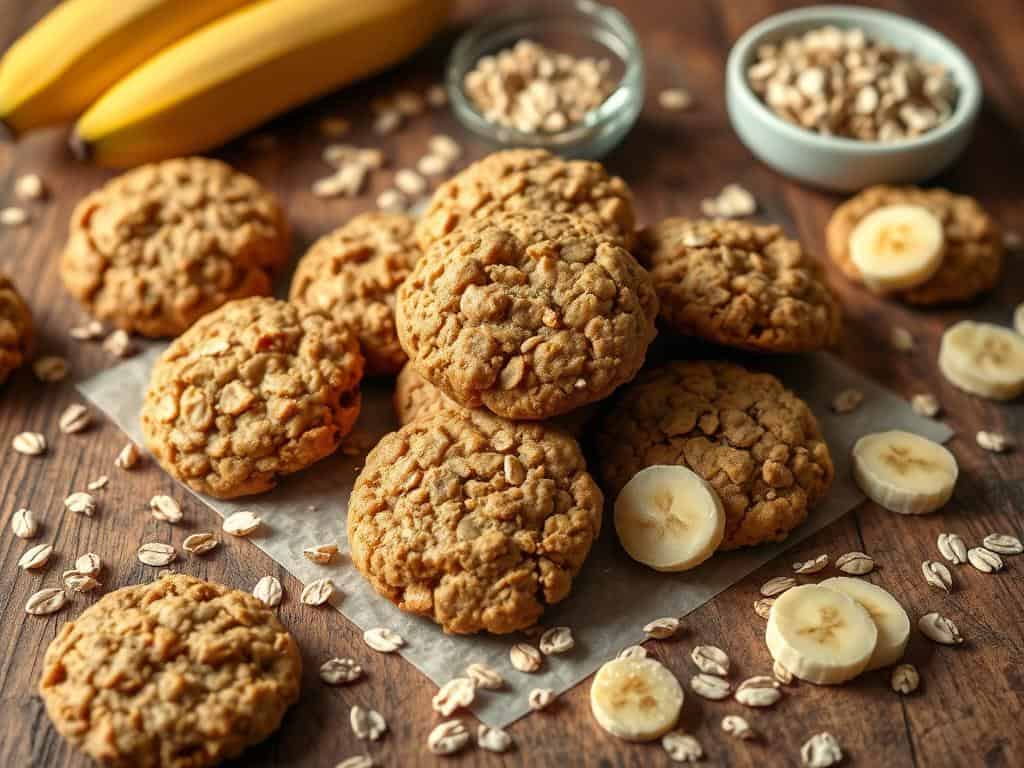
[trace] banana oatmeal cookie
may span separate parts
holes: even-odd
[[[18,368],[26,361],[33,336],[32,317],[28,306],[11,281],[0,272],[0,384],[4,383],[12,371]]]
[[[729,362],[672,362],[641,374],[634,383],[623,389],[606,418],[598,438],[604,490],[614,497],[638,471],[652,465],[682,465],[703,476],[718,492],[727,516],[725,536],[719,549],[730,549],[784,539],[789,531],[805,520],[809,509],[825,496],[834,478],[833,462],[816,420],[807,405],[770,374],[752,372]]]
[[[287,263],[289,256],[289,233],[283,212],[273,196],[251,178],[218,161],[193,156],[142,166],[114,179],[82,200],[71,217],[69,238],[61,258],[60,273],[67,290],[95,316],[128,331],[152,337],[177,336],[199,318],[230,300],[271,293],[271,275]]]
[[[397,339],[394,320],[395,291],[415,264],[419,254],[413,235],[414,219],[403,214],[371,212],[356,217],[340,228],[319,239],[299,262],[291,285],[290,300],[300,307],[328,312],[338,323],[350,325],[358,334],[369,375],[394,375],[407,359]]]
[[[798,241],[787,238],[779,227],[754,225],[740,221],[669,218],[641,233],[638,259],[650,270],[660,301],[660,319],[673,331],[726,345],[768,352],[796,352],[820,349],[838,340],[841,320],[838,304],[820,274],[818,266],[804,252]]]
[[[400,341],[417,371],[455,401],[472,409],[481,405],[506,418],[536,420],[550,418],[603,398],[636,374],[654,337],[658,302],[649,276],[617,239],[604,234],[599,224],[573,215],[525,211],[499,214],[487,220],[469,220],[426,252],[399,290],[396,314]]]
[[[66,739],[103,765],[118,768],[204,768],[232,758],[277,730],[285,710],[300,696],[301,658],[296,643],[271,610],[247,593],[178,573],[148,584],[126,587],[107,594],[63,627],[46,652],[39,689],[51,721]]]
[[[603,499],[575,440],[557,428],[536,424],[509,422],[486,413],[459,409],[414,421],[382,439],[369,455],[355,484],[348,506],[348,536],[352,561],[376,589],[403,610],[432,618],[450,633],[507,633],[533,625],[547,606],[564,600],[600,529]]]
[[[593,161],[565,160],[543,149],[514,149],[491,153],[438,187],[417,227],[416,233],[421,249],[426,251],[431,244],[445,236],[466,219],[486,219],[499,212],[529,210],[577,214],[600,223],[605,230],[620,237],[629,248],[634,238],[635,222],[632,193],[622,178],[610,176],[601,164]]]
[[[997,283],[1002,267],[1004,249],[1000,227],[974,198],[955,194],[945,189],[923,189],[915,187],[874,186],[864,190],[835,209],[827,225],[826,238],[829,255],[851,280],[861,283],[861,275],[850,254],[850,237],[859,222],[871,213],[884,206],[902,204],[922,206],[930,210],[942,224],[945,246],[941,264],[937,271],[923,284],[890,294],[911,304],[928,305],[968,301],[989,290]]]
[[[303,313],[291,304],[270,298],[255,297],[232,302],[202,318],[168,347],[153,368],[142,411],[142,425],[147,447],[170,474],[197,491],[223,499],[257,493],[273,488],[279,476],[296,472],[333,453],[355,422],[360,408],[359,384],[364,366],[355,333],[319,312]]]

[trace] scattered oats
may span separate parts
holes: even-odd
[[[247,145],[250,150],[260,152],[267,152],[276,148],[278,144],[276,136],[269,133],[262,132],[250,136],[247,141]]]
[[[1001,571],[1004,567],[1004,562],[1000,555],[983,547],[976,547],[968,550],[967,555],[968,562],[977,570],[984,573],[990,573]]]
[[[1003,240],[1004,248],[1008,251],[1014,252],[1024,249],[1024,239],[1018,232],[1011,230],[1005,230],[1003,236]]]
[[[948,568],[941,563],[931,560],[925,560],[922,564],[922,572],[927,583],[931,586],[949,593],[952,588],[952,576]]]
[[[58,356],[44,356],[33,362],[33,370],[38,380],[45,383],[54,383],[62,381],[67,377],[69,370],[69,364],[65,358]]]
[[[366,630],[363,635],[364,642],[373,650],[383,653],[390,653],[396,651],[405,645],[404,639],[397,633],[387,628],[379,627]]]
[[[168,565],[177,559],[177,553],[173,546],[158,542],[150,542],[142,545],[137,551],[137,557],[140,562],[145,565],[155,567],[163,567]]]
[[[77,558],[75,562],[74,569],[81,574],[93,576],[97,575],[100,571],[102,567],[102,560],[96,553],[87,553]]]
[[[706,699],[713,700],[721,700],[727,698],[731,692],[731,684],[726,680],[718,676],[704,673],[700,673],[691,677],[690,686],[693,691],[700,696]]]
[[[491,728],[482,724],[478,726],[477,739],[477,744],[484,750],[497,753],[505,753],[512,745],[512,738],[507,732],[501,729]]]
[[[18,562],[18,566],[25,570],[39,569],[45,566],[53,552],[53,548],[52,544],[39,544],[30,548],[23,553]]]
[[[451,755],[465,747],[469,740],[470,735],[464,724],[459,720],[450,720],[437,725],[430,733],[428,737],[428,748],[433,755]]]
[[[1001,433],[986,431],[979,431],[976,435],[977,444],[984,449],[991,452],[1000,453],[1004,452],[1013,447],[1013,440],[1008,436]]]
[[[372,128],[374,133],[382,136],[392,134],[400,128],[402,121],[402,114],[397,111],[382,111],[375,117]]]
[[[107,336],[103,343],[103,348],[110,353],[119,358],[125,358],[133,356],[137,351],[128,333],[121,329],[117,329]]]
[[[793,563],[793,570],[796,574],[805,575],[814,574],[823,570],[828,566],[830,559],[828,554],[822,554],[815,558],[807,561]]]
[[[443,134],[435,134],[428,141],[428,145],[429,153],[446,159],[450,161],[455,161],[461,156],[462,152],[461,146],[450,136]]]
[[[477,687],[492,690],[496,690],[501,689],[504,685],[504,680],[498,672],[486,664],[477,662],[469,664],[466,669],[466,674],[474,683]]]
[[[450,169],[450,161],[438,155],[429,154],[420,158],[417,164],[417,169],[419,173],[425,176],[432,176],[444,174]]]
[[[109,477],[106,475],[101,475],[88,483],[86,487],[88,491],[94,491],[101,490],[107,486],[109,482]]]
[[[333,139],[339,138],[349,133],[351,128],[351,123],[347,119],[335,116],[331,116],[322,119],[319,124],[319,128],[320,134],[326,138]]]
[[[83,341],[91,341],[101,339],[105,334],[105,330],[103,324],[96,320],[91,320],[83,325],[73,327],[69,330],[69,334],[73,339]]]
[[[696,762],[702,759],[704,753],[701,745],[695,737],[680,730],[676,730],[665,734],[661,739],[661,743],[666,753],[673,762]]]
[[[444,86],[440,84],[433,84],[426,90],[425,97],[426,103],[433,108],[439,108],[445,106],[448,101],[447,92]]]
[[[91,591],[101,586],[100,582],[91,575],[83,573],[75,569],[65,571],[62,576],[62,582],[65,589],[72,592],[83,593]]]
[[[92,419],[91,414],[86,406],[77,403],[73,403],[66,408],[59,417],[58,424],[61,431],[66,434],[72,434],[81,432],[90,426]]]
[[[182,543],[183,550],[190,555],[197,556],[203,555],[211,551],[219,545],[219,541],[212,532],[200,532],[187,536]]]
[[[537,688],[530,691],[528,698],[529,707],[534,711],[540,711],[547,708],[556,698],[556,694],[552,689],[544,688]]]
[[[23,432],[16,435],[12,441],[12,448],[18,453],[29,456],[37,456],[42,454],[46,451],[47,443],[45,436],[43,434],[35,432]]]
[[[27,212],[21,208],[12,206],[0,209],[0,224],[9,227],[14,227],[21,226],[27,223],[29,218]]]
[[[543,659],[541,653],[534,647],[526,643],[515,643],[510,650],[510,660],[514,668],[525,673],[533,673],[540,669]]]
[[[249,511],[239,511],[228,516],[222,523],[222,529],[227,533],[234,536],[244,537],[250,535],[262,526],[262,519]]]
[[[31,509],[21,508],[14,513],[11,524],[12,530],[15,536],[22,539],[30,539],[36,536],[38,532],[38,524],[34,513]]]
[[[772,578],[760,587],[760,594],[765,597],[776,597],[791,588],[797,586],[797,582],[794,578],[787,576]]]
[[[320,606],[328,602],[334,594],[335,588],[332,580],[328,578],[313,580],[303,589],[300,596],[300,600],[303,604],[311,606]]]
[[[892,329],[890,339],[890,344],[895,350],[906,352],[911,351],[916,347],[916,342],[913,336],[909,330],[901,326],[897,326]]]
[[[319,673],[322,681],[329,685],[340,685],[352,683],[360,679],[363,673],[362,667],[351,658],[341,658],[335,657],[325,662],[321,665]]]
[[[128,470],[132,469],[138,465],[140,456],[138,448],[133,442],[129,442],[124,446],[115,459],[114,463],[117,468]]]
[[[710,217],[732,218],[749,216],[755,213],[757,209],[757,203],[755,198],[748,190],[737,184],[730,184],[725,186],[717,196],[712,198],[706,198],[701,201],[701,210],[704,215]]]
[[[922,616],[918,622],[918,628],[927,638],[937,643],[947,645],[957,645],[963,643],[963,639],[956,625],[949,619],[936,612],[931,612]]]
[[[1019,538],[1012,535],[992,533],[986,536],[983,540],[983,545],[987,550],[1004,555],[1016,555],[1024,552],[1024,545]]]
[[[841,762],[843,758],[843,752],[836,738],[830,732],[822,732],[814,735],[801,746],[801,758],[804,768],[828,768]]]
[[[432,699],[432,707],[435,711],[446,717],[450,716],[457,709],[470,707],[475,699],[476,684],[470,677],[457,677],[450,680],[441,687]]]
[[[743,717],[736,715],[726,715],[721,722],[721,727],[722,731],[742,740],[752,740],[756,735],[749,724]]]
[[[15,196],[19,199],[24,200],[41,200],[45,198],[47,194],[46,187],[41,177],[36,173],[21,175],[16,181],[14,187]]]
[[[851,388],[841,391],[836,395],[831,404],[832,410],[838,414],[844,414],[852,412],[858,408],[862,403],[864,399],[864,394],[859,390]]]
[[[650,622],[643,627],[643,631],[648,637],[661,640],[670,638],[674,636],[679,632],[681,625],[680,619],[673,617],[663,617]]]
[[[339,763],[333,768],[374,768],[375,764],[372,757],[368,755],[356,755],[346,758]]]
[[[701,672],[714,675],[723,676],[729,675],[730,660],[727,654],[718,647],[710,645],[698,645],[691,651],[691,659]]]
[[[264,576],[259,579],[253,590],[253,595],[262,602],[269,607],[275,607],[279,605],[283,596],[283,589],[280,582],[276,577],[270,576]]]
[[[74,492],[67,497],[64,501],[65,508],[72,512],[90,517],[94,515],[97,508],[97,504],[94,497],[90,494],[85,492]]]
[[[426,189],[426,183],[422,176],[412,170],[406,169],[401,169],[396,172],[394,178],[394,186],[401,192],[411,197],[415,198],[423,194]]]
[[[631,645],[622,650],[618,655],[617,658],[633,658],[638,659],[647,658],[648,654],[646,649],[640,645]]]
[[[661,91],[658,96],[658,102],[661,108],[670,111],[679,111],[687,109],[692,105],[692,96],[686,89],[680,88],[669,88]]]
[[[783,685],[789,685],[793,683],[794,677],[792,673],[780,662],[776,660],[773,662],[772,675],[777,682]]]
[[[402,115],[408,117],[414,117],[423,113],[425,108],[424,101],[422,97],[417,93],[409,90],[400,90],[395,94],[394,101],[394,108]]]
[[[918,689],[920,682],[920,677],[916,667],[911,664],[900,664],[893,669],[890,681],[892,689],[896,692],[905,695],[912,693]]]
[[[539,643],[539,649],[545,655],[555,655],[565,653],[573,649],[575,642],[570,627],[560,626],[548,629],[540,636]]]
[[[874,569],[875,565],[873,558],[866,554],[858,551],[853,551],[840,556],[835,563],[837,569],[844,573],[857,576],[864,575],[870,572]]]
[[[767,620],[770,614],[771,608],[776,599],[772,598],[762,598],[755,601],[754,606],[755,613],[763,619]]]
[[[166,495],[155,495],[150,499],[149,504],[153,518],[159,521],[166,522],[173,524],[180,522],[184,516],[178,502],[172,498]]]
[[[350,724],[353,732],[358,739],[376,741],[387,731],[387,725],[382,715],[372,709],[367,709],[359,705],[353,705],[350,711]]]
[[[387,212],[404,212],[407,206],[407,202],[404,196],[396,189],[386,189],[378,195],[375,202],[378,209]]]
[[[756,676],[748,679],[739,685],[734,695],[735,700],[747,707],[767,707],[772,706],[780,700],[782,696],[779,684],[773,677],[765,676]]]
[[[31,595],[26,603],[25,608],[26,613],[33,615],[46,615],[51,614],[59,610],[65,606],[67,602],[67,594],[62,588],[44,588]]]
[[[942,556],[949,562],[955,565],[963,564],[967,562],[967,548],[962,538],[958,534],[940,533],[937,542],[937,546]]]
[[[912,396],[910,403],[913,410],[916,414],[932,418],[938,415],[941,409],[938,399],[933,394],[927,393],[920,393]]]
[[[308,548],[303,550],[303,555],[309,560],[315,563],[323,565],[330,564],[339,551],[337,544],[323,544]]]

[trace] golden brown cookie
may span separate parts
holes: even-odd
[[[660,300],[660,318],[670,330],[725,345],[770,352],[795,352],[819,349],[837,341],[840,329],[840,309],[817,267],[795,240],[786,238],[780,227],[754,225],[741,221],[669,218],[641,233],[638,258],[650,271]]]
[[[11,281],[4,275],[0,273],[0,384],[4,383],[12,371],[18,368],[26,361],[33,336],[32,316],[28,306]]]
[[[784,539],[790,531],[805,520],[809,510],[827,493],[835,474],[832,459],[815,418],[806,404],[769,374],[751,372],[733,363],[675,362],[642,373],[633,384],[623,389],[604,421],[598,439],[604,491],[614,497],[638,471],[652,465],[682,465],[699,474],[713,486],[721,498],[727,517],[725,536],[719,549],[730,549]]]
[[[617,239],[604,234],[599,224],[573,215],[522,211],[495,215],[487,220],[470,220],[425,252],[399,291],[396,315],[400,342],[419,373],[459,404],[472,408],[484,406],[505,418],[543,420],[601,399],[635,375],[655,334],[657,299],[649,276]]]
[[[417,227],[416,234],[423,251],[467,219],[486,219],[499,212],[529,210],[577,214],[598,222],[607,231],[620,237],[629,248],[634,237],[635,221],[632,193],[621,178],[609,175],[599,162],[578,160],[565,160],[542,149],[513,149],[492,153],[438,187]]]
[[[271,293],[271,276],[289,260],[289,234],[283,212],[273,196],[251,178],[218,161],[191,156],[143,166],[116,178],[83,199],[72,214],[69,237],[61,258],[60,273],[66,288],[96,317],[129,331],[152,337],[175,336],[185,331],[199,318],[230,300]]]
[[[142,424],[146,445],[166,471],[196,490],[222,499],[257,493],[273,488],[279,476],[296,472],[333,453],[354,424],[360,410],[359,384],[364,367],[356,335],[346,326],[340,326],[321,312],[302,313],[296,306],[270,298],[256,297],[232,302],[206,316],[170,345],[154,366],[142,409]]]
[[[419,419],[384,437],[368,455],[349,499],[347,525],[352,561],[377,591],[404,610],[431,618],[451,633],[507,633],[533,625],[547,606],[564,600],[600,529],[603,499],[600,491],[588,472],[578,443],[562,431],[545,425],[509,422],[481,411],[458,409]]]
[[[413,236],[414,220],[405,214],[372,212],[355,217],[342,227],[319,239],[299,262],[291,285],[290,300],[301,307],[325,311],[339,323],[350,325],[357,333],[366,362],[368,375],[394,375],[407,359],[397,339],[394,320],[395,291],[411,270],[420,253]]]
[[[247,593],[178,573],[144,585],[131,586],[109,593],[64,626],[46,651],[39,689],[48,714],[60,734],[99,763],[114,768],[204,768],[232,758],[275,731],[288,707],[298,699],[302,663],[296,643],[271,610]]]
[[[945,246],[942,264],[932,277],[921,285],[891,294],[911,304],[928,305],[967,301],[992,288],[998,280],[1002,266],[1004,251],[1000,227],[974,198],[954,194],[944,189],[924,189],[913,187],[874,186],[864,190],[835,209],[825,230],[829,255],[851,280],[861,283],[861,275],[850,254],[849,241],[853,230],[864,217],[884,206],[902,204],[923,206],[936,215],[942,224]]]

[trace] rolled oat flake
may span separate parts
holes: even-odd
[[[14,534],[17,538],[28,539],[35,537],[38,532],[38,524],[36,520],[35,515],[31,509],[23,508],[18,510],[13,514],[11,526]]]
[[[515,643],[510,650],[510,661],[516,670],[526,673],[536,672],[542,665],[542,655],[537,649],[526,643]]]
[[[361,740],[377,741],[387,730],[387,724],[382,715],[374,710],[365,708],[359,705],[353,705],[350,711],[350,724],[354,734]]]
[[[823,554],[810,560],[802,562],[797,562],[793,564],[793,569],[795,573],[803,575],[815,574],[823,570],[828,566],[830,559],[828,554]]]
[[[963,643],[963,638],[954,622],[936,612],[929,612],[921,617],[918,622],[918,628],[927,638],[937,643],[947,645],[957,645]]]
[[[866,574],[872,571],[875,566],[875,561],[868,555],[862,552],[854,551],[845,554],[836,559],[836,565],[837,569],[844,573],[857,576]]]
[[[314,606],[320,606],[328,602],[334,593],[334,585],[331,579],[324,578],[315,580],[309,583],[302,591],[300,599],[303,604]]]
[[[639,658],[637,659],[647,658],[648,654],[645,648],[640,645],[630,645],[618,653],[617,658]]]
[[[472,680],[477,687],[492,690],[496,690],[502,688],[504,684],[504,680],[498,672],[489,666],[483,663],[472,663],[466,667],[466,675]]]
[[[69,511],[84,515],[87,517],[92,517],[96,511],[97,505],[94,497],[88,493],[84,492],[74,492],[67,497],[64,502],[65,506]]]
[[[94,553],[86,553],[75,560],[75,570],[83,574],[93,576],[99,573],[102,567],[102,562],[100,557]]]
[[[727,654],[718,647],[709,645],[698,645],[691,651],[691,659],[701,672],[714,675],[723,676],[729,675],[730,660]]]
[[[814,735],[801,746],[801,760],[805,768],[828,768],[839,763],[843,758],[843,752],[836,738],[830,732],[822,732]]]
[[[469,732],[461,721],[456,719],[443,722],[435,727],[428,736],[428,748],[431,753],[438,755],[449,755],[459,751],[467,745],[470,736]]]
[[[891,686],[894,691],[903,695],[907,695],[916,691],[920,683],[920,677],[916,668],[911,664],[900,664],[893,669],[890,682]]]
[[[322,681],[330,685],[340,685],[354,682],[362,676],[363,672],[362,667],[350,658],[336,658],[328,660],[321,665],[319,674]]]
[[[555,700],[556,696],[555,692],[551,689],[547,688],[537,688],[530,691],[528,698],[528,703],[532,711],[540,711],[548,707]]]
[[[158,542],[150,542],[142,545],[137,551],[137,557],[140,562],[145,565],[155,567],[164,567],[177,559],[177,553],[173,546]]]
[[[756,735],[748,723],[743,717],[736,715],[726,715],[721,722],[721,727],[722,731],[742,740],[748,740],[753,739]]]
[[[62,582],[65,588],[70,591],[82,593],[90,591],[100,586],[100,583],[91,575],[73,569],[64,572],[62,575]]]
[[[1004,568],[1004,563],[1000,555],[983,547],[976,547],[968,550],[967,557],[970,564],[979,571],[985,573],[991,573],[999,571]]]
[[[173,524],[181,521],[183,517],[181,508],[177,501],[169,496],[157,494],[150,499],[149,505],[153,516],[156,520]]]
[[[25,611],[31,615],[46,615],[51,614],[59,610],[65,606],[67,602],[67,596],[65,590],[58,588],[44,588],[31,595],[25,605]]]
[[[497,753],[505,753],[512,745],[512,738],[507,732],[501,729],[493,728],[481,724],[478,728],[477,737],[477,743],[484,750]]]
[[[1012,535],[992,533],[986,536],[983,541],[984,548],[990,551],[1003,555],[1014,555],[1024,553],[1024,545],[1019,538]]]
[[[787,576],[772,578],[760,587],[760,594],[767,598],[776,597],[791,588],[797,586],[797,582],[794,578]]]
[[[12,439],[12,448],[18,453],[29,456],[37,456],[42,454],[46,451],[47,443],[44,435],[36,432],[21,432]]]
[[[571,650],[575,644],[570,627],[560,626],[548,629],[541,636],[539,640],[539,649],[545,655],[555,655],[565,653]]]
[[[754,602],[754,609],[756,614],[763,619],[767,620],[770,614],[771,608],[776,598],[762,598]]]
[[[232,535],[242,537],[247,536],[255,531],[261,526],[262,522],[261,518],[249,511],[239,511],[225,518],[222,526],[224,531]]]
[[[19,559],[18,566],[25,570],[30,570],[42,568],[46,565],[53,551],[53,544],[40,544],[32,547],[25,551]]]
[[[782,696],[778,683],[774,678],[762,675],[749,678],[741,683],[734,694],[734,698],[740,703],[749,707],[766,707],[771,706],[778,702]]]
[[[379,627],[366,630],[363,635],[364,642],[372,649],[382,653],[390,653],[395,651],[404,646],[405,642],[403,638],[397,633],[387,628]]]
[[[209,552],[218,546],[219,542],[212,532],[200,532],[186,537],[182,544],[184,551],[191,555],[199,556]]]
[[[926,560],[922,564],[922,572],[926,581],[929,585],[942,590],[948,593],[952,588],[952,576],[948,568],[944,565],[936,561]]]
[[[650,622],[643,627],[643,631],[650,637],[656,639],[667,639],[673,636],[679,631],[681,624],[680,619],[673,617],[663,617]]]
[[[476,688],[474,681],[467,677],[457,677],[450,680],[441,687],[432,699],[433,710],[448,718],[456,709],[470,707],[474,701]]]
[[[661,740],[662,747],[673,762],[695,762],[701,760],[704,754],[700,742],[692,735],[676,729],[664,735]]]
[[[690,686],[693,691],[703,698],[710,700],[721,700],[727,698],[731,692],[731,686],[728,681],[720,677],[704,673],[700,673],[692,677],[690,681]]]
[[[262,602],[269,607],[275,607],[280,604],[283,596],[283,590],[279,580],[275,577],[271,576],[264,576],[258,581],[253,590],[253,595]]]
[[[937,540],[937,546],[941,555],[949,562],[955,565],[963,564],[967,562],[967,548],[962,537],[954,533],[940,533]]]

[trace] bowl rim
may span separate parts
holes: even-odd
[[[854,155],[892,155],[928,149],[942,143],[972,124],[980,110],[982,99],[982,85],[975,66],[961,48],[937,30],[913,19],[890,11],[860,6],[829,4],[795,9],[771,15],[747,29],[733,45],[727,59],[726,75],[727,83],[741,101],[760,121],[789,139],[806,143],[817,149],[844,152]],[[777,116],[753,91],[747,79],[744,64],[751,51],[767,37],[783,34],[790,28],[813,22],[825,24],[850,25],[866,19],[894,28],[909,30],[919,37],[929,38],[942,52],[942,62],[956,69],[961,79],[956,107],[948,120],[937,128],[914,138],[891,142],[873,142],[838,136],[826,136],[792,124]]]

